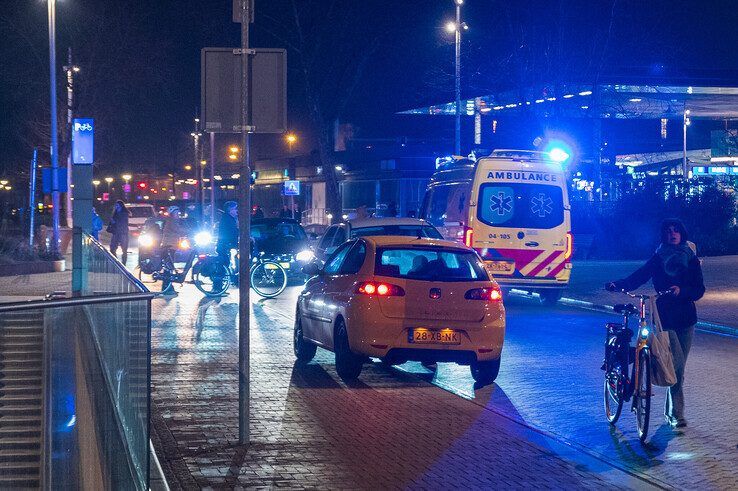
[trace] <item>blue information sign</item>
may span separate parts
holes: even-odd
[[[93,164],[94,160],[94,120],[90,118],[74,118],[72,126],[72,151],[74,164]]]
[[[300,181],[296,180],[289,180],[284,182],[283,187],[283,194],[286,196],[300,196]]]

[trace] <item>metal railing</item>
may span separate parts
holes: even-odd
[[[19,326],[27,324],[26,314],[36,320],[42,319],[43,355],[37,366],[23,367],[42,372],[43,390],[40,429],[39,485],[46,489],[85,487],[99,489],[147,489],[149,480],[150,344],[152,294],[97,242],[86,236],[83,241],[85,272],[82,296],[71,298],[27,301],[0,305],[0,318],[13,318]],[[15,337],[19,328],[0,324],[0,334],[12,328]]]

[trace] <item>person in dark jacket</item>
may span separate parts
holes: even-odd
[[[656,291],[670,291],[672,294],[659,297],[656,303],[663,329],[670,332],[671,345],[677,379],[677,383],[668,389],[665,408],[666,421],[673,427],[685,427],[683,383],[686,360],[692,344],[697,316],[695,302],[704,296],[705,290],[700,262],[694,251],[687,242],[687,232],[682,222],[676,219],[666,219],[661,226],[661,243],[652,257],[640,268],[626,278],[606,284],[607,290],[615,290],[619,289],[631,291],[646,283],[650,278]]]
[[[224,204],[224,212],[218,225],[217,242],[216,250],[219,256],[226,264],[230,264],[230,251],[233,249],[238,249],[239,239],[238,210],[237,202],[229,201]]]
[[[122,257],[121,261],[125,265],[127,261],[128,250],[129,226],[129,212],[123,201],[119,200],[115,202],[114,211],[109,224],[106,230],[112,235],[111,239],[110,248],[111,253],[117,257],[117,250],[119,246],[122,251]]]

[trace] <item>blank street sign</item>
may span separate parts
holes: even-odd
[[[204,48],[201,53],[201,96],[202,118],[206,132],[223,133],[238,133],[241,129],[240,95],[242,88],[242,55],[232,48]],[[253,127],[252,133],[282,133],[286,131],[286,51],[282,49],[266,49],[258,48],[250,57],[249,110],[250,120],[247,125]]]

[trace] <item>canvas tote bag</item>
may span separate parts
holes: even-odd
[[[651,373],[653,384],[662,387],[669,387],[675,384],[677,380],[671,348],[670,336],[669,332],[663,330],[655,300],[652,296],[650,302],[650,307],[652,331],[650,334],[649,342],[651,350]]]

